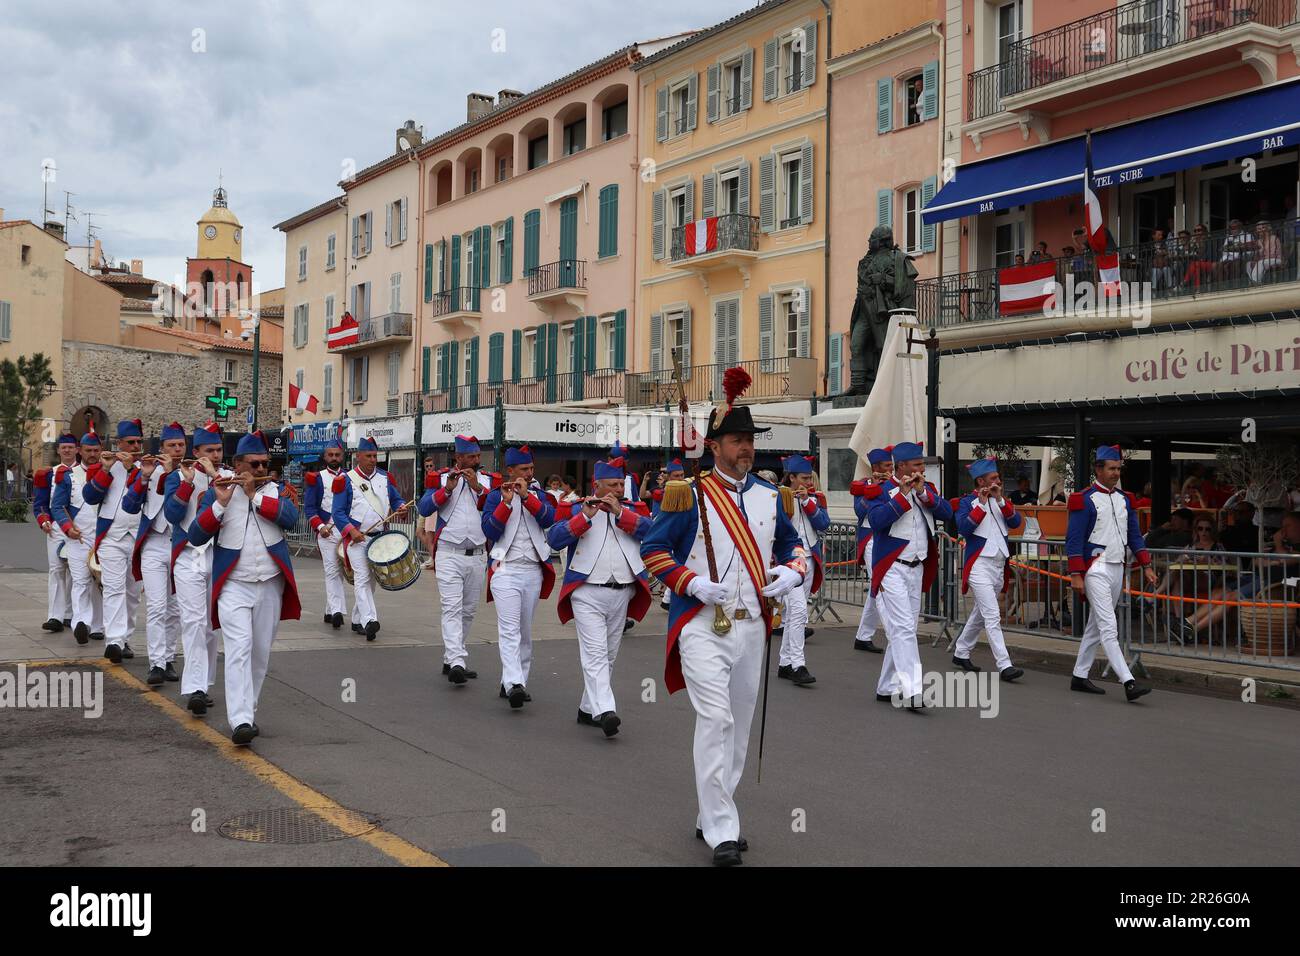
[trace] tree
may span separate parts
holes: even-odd
[[[30,357],[21,356],[15,361],[7,359],[0,362],[0,455],[6,463],[21,465],[34,425],[43,418],[42,405],[48,389],[54,382],[49,359],[40,352]],[[5,498],[11,494],[5,474],[0,474],[0,481],[5,483]]]
[[[1291,483],[1300,471],[1300,455],[1294,445],[1284,442],[1265,442],[1220,447],[1217,454],[1216,470],[1220,479],[1237,488],[1246,490],[1245,499],[1258,508],[1258,550],[1263,552],[1265,527],[1278,525],[1289,501],[1287,493]]]

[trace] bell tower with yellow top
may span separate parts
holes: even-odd
[[[243,229],[237,217],[229,208],[226,190],[220,184],[213,194],[212,205],[197,222],[196,257],[187,259],[187,313],[194,317],[194,330],[220,333],[223,326],[237,329],[240,309],[252,309],[252,267],[243,261],[242,251]]]

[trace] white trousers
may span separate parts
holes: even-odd
[[[67,540],[55,524],[51,524],[51,533],[46,536],[48,575],[48,587],[47,618],[62,621],[72,619],[72,603],[71,578],[69,564],[58,558],[58,547]],[[71,557],[71,541],[65,551],[65,555]]]
[[[1098,558],[1085,573],[1084,581],[1089,611],[1073,673],[1076,677],[1087,678],[1100,642],[1112,669],[1122,684],[1130,680],[1132,676],[1119,643],[1118,626],[1115,610],[1124,584],[1126,565],[1122,563],[1107,563]]]
[[[467,653],[465,643],[477,609],[486,575],[486,561],[483,553],[469,555],[451,548],[439,547],[436,554],[435,571],[441,608],[441,631],[444,647],[443,662],[450,666],[467,666]]]
[[[171,542],[169,534],[151,533],[141,548],[141,582],[146,603],[146,643],[150,667],[164,667],[167,663],[175,660],[180,626],[178,606],[172,588],[170,569]]]
[[[572,592],[570,599],[577,632],[580,662],[583,674],[584,689],[579,707],[582,711],[597,716],[617,709],[611,684],[613,669],[621,643],[627,616],[627,610],[636,585],[630,584],[619,590],[595,585],[581,585]]]
[[[174,573],[184,659],[180,692],[185,695],[199,691],[207,693],[215,684],[218,653],[218,638],[211,626],[210,602],[213,555],[212,547],[200,549],[187,546],[177,558]]]
[[[740,821],[734,793],[743,773],[760,680],[765,639],[765,625],[762,619],[733,620],[730,633],[720,636],[712,631],[713,611],[706,605],[683,627],[678,643],[686,689],[696,713],[694,741],[694,765],[699,812],[697,823],[710,847],[740,838]]]
[[[498,619],[499,637],[498,645],[502,668],[501,684],[508,690],[514,684],[527,685],[532,656],[531,626],[536,606],[539,600],[542,575],[540,564],[530,561],[502,562],[493,574],[491,586]]]
[[[69,555],[69,572],[72,584],[73,624],[85,623],[92,633],[104,633],[103,595],[101,587],[96,584],[87,564],[90,552],[89,533],[83,532],[83,539],[79,541],[69,540],[68,548],[65,553]]]
[[[352,623],[363,625],[379,620],[375,599],[376,586],[366,554],[366,550],[371,539],[367,538],[362,541],[349,544],[347,552],[353,573],[354,605],[351,617]]]
[[[813,582],[813,576],[811,572],[805,576],[802,586],[790,590],[785,597],[783,624],[783,635],[779,653],[779,664],[792,666],[797,668],[805,665],[805,635],[808,618],[808,608]]]
[[[877,599],[871,593],[870,569],[868,565],[867,586],[865,593],[863,608],[855,639],[859,641],[872,640],[875,634],[883,625]]]
[[[131,568],[134,539],[129,535],[118,537],[111,533],[101,542],[98,552],[103,584],[103,602],[106,645],[124,645],[134,632],[141,589],[140,583],[134,579]]]
[[[917,641],[917,632],[921,601],[924,566],[909,567],[896,561],[885,573],[878,592],[878,604],[888,640],[876,693],[891,695],[900,690],[903,697],[909,699],[921,693],[923,676]]]
[[[955,645],[954,656],[968,661],[982,629],[987,633],[990,647],[993,652],[996,666],[999,672],[1012,666],[1001,629],[999,599],[1004,581],[1005,558],[1001,556],[993,557],[981,556],[974,561],[969,576],[968,590],[974,601],[974,606]]]
[[[318,549],[321,555],[324,574],[326,601],[325,613],[332,614],[336,613],[347,614],[347,607],[345,593],[345,579],[343,578],[338,550],[341,535],[333,529],[328,537],[317,536]]]
[[[225,651],[225,686],[227,718],[231,729],[254,722],[258,698],[268,669],[270,651],[278,629],[284,583],[284,575],[278,574],[269,580],[260,582],[246,582],[227,579],[218,598],[218,608]]]

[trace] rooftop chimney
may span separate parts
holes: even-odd
[[[417,128],[414,120],[408,119],[401,128],[396,131],[396,151],[403,151],[419,147],[423,141],[422,129]]]
[[[494,108],[494,99],[490,94],[470,93],[467,96],[467,122],[473,122],[490,113]]]
[[[131,273],[138,275],[143,275],[143,264],[141,259],[132,259],[130,269]]]
[[[504,89],[498,92],[497,103],[497,108],[503,108],[526,95],[521,91],[508,89]]]
[[[62,241],[65,237],[64,224],[56,220],[50,220],[45,223],[45,231],[53,237]]]

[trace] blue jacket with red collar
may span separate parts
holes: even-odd
[[[105,467],[101,464],[93,474],[88,469],[87,478],[82,490],[83,499],[87,504],[96,505],[102,504],[113,484],[112,466]],[[135,515],[139,510],[139,499],[131,499],[130,492],[140,473],[140,469],[137,464],[127,474],[123,493],[118,511]],[[112,525],[114,518],[100,515],[97,519],[94,547],[98,547]],[[133,500],[135,504],[134,510],[127,505]]]
[[[986,517],[987,513],[977,494],[971,493],[961,498],[956,509],[956,521],[958,530],[966,540],[965,557],[962,571],[961,586],[962,594],[968,591],[969,574],[974,562],[980,555],[987,540],[975,532]],[[1005,503],[1001,510],[1007,529],[1019,528],[1023,519],[1009,499],[1004,499]],[[1004,575],[1003,592],[1009,586],[1011,575],[1009,563],[1004,565]],[[1004,536],[1008,554],[1011,553],[1009,538]]]
[[[352,486],[348,476],[350,472],[344,471],[334,478],[332,489],[334,495],[332,503],[332,518],[336,528],[340,534],[346,536],[353,525],[350,516],[352,497]],[[382,475],[387,479],[388,504],[390,513],[401,507],[404,502],[392,477],[381,469],[376,469],[374,473],[366,478]],[[370,529],[358,528],[364,533]]]
[[[868,505],[868,518],[873,532],[872,551],[872,596],[876,595],[884,575],[907,546],[907,540],[893,537],[889,533],[894,523],[911,509],[911,503],[905,496],[892,496],[893,490],[899,487],[895,479],[891,478],[879,484],[880,494]],[[922,500],[923,507],[930,511],[936,522],[952,520],[954,515],[950,502],[940,496],[934,485],[926,481],[924,485],[925,495]],[[929,533],[929,526],[927,522],[929,544],[923,566],[922,592],[928,591],[936,576],[938,552],[934,535]]]
[[[822,540],[820,536],[830,525],[825,495],[820,492],[812,492],[801,506],[797,497],[795,501],[795,508],[802,508],[812,528],[817,534],[808,549],[813,559],[813,581],[811,591],[815,593],[820,590],[824,577],[824,552]]]
[[[331,522],[333,518],[332,514],[325,512],[322,507],[324,489],[319,472],[307,472],[304,476],[304,490],[303,509],[313,530]]]
[[[171,473],[163,474],[161,467],[156,467],[153,473],[146,479],[141,468],[134,471],[134,479],[128,487],[122,499],[122,510],[131,514],[139,514],[140,518],[132,553],[132,573],[135,580],[142,581],[141,555],[144,544],[152,530],[152,520],[148,517],[144,507],[147,497],[150,483],[163,481],[163,489]]]
[[[1095,482],[1086,489],[1072,494],[1068,500],[1068,519],[1066,541],[1066,552],[1068,559],[1068,569],[1071,574],[1085,573],[1102,550],[1089,542],[1098,517],[1097,508],[1094,500],[1097,495],[1121,494],[1125,496],[1127,507],[1126,547],[1134,554],[1138,566],[1148,566],[1151,561],[1138,520],[1135,496],[1130,492],[1119,489],[1111,490]]]
[[[33,482],[34,492],[32,505],[33,515],[40,527],[44,529],[51,520],[51,500],[53,469],[45,468],[37,471],[33,476]]]
[[[573,591],[587,581],[588,575],[574,570],[572,563],[578,541],[592,525],[582,511],[580,502],[561,504],[556,513],[556,519],[547,532],[548,543],[556,550],[567,549],[566,569],[558,602],[558,615],[561,623],[567,623],[573,618],[570,598]],[[619,517],[614,521],[618,528],[639,542],[644,539],[652,524],[649,509],[644,502],[624,499]],[[643,568],[637,578],[635,591],[628,606],[628,617],[639,622],[649,607],[651,598],[647,571]]]
[[[487,541],[487,549],[489,553],[486,600],[492,602],[491,580],[494,570],[490,555],[493,545],[501,538],[510,519],[511,508],[504,503],[500,488],[495,488],[483,499],[481,524]],[[530,493],[522,498],[523,505],[535,519],[544,533],[556,520],[556,509],[549,494],[545,493],[537,483],[530,485]],[[553,588],[555,571],[552,561],[539,562],[543,578],[539,597],[544,600],[548,598]]]
[[[872,531],[868,518],[870,503],[881,495],[880,485],[865,479],[860,479],[852,482],[850,486],[855,513],[857,517],[856,540],[856,548],[857,564],[862,565],[866,559],[866,551],[872,539]]]

